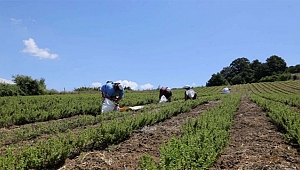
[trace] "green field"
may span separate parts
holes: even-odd
[[[224,147],[228,145],[231,126],[235,112],[239,107],[239,103],[243,95],[247,96],[265,111],[267,111],[274,124],[285,130],[289,140],[300,144],[300,115],[296,108],[300,109],[300,81],[282,81],[284,82],[257,83],[231,86],[232,92],[227,95],[221,93],[223,86],[205,87],[197,87],[198,99],[184,102],[184,89],[173,89],[173,101],[169,103],[158,103],[158,91],[125,91],[125,99],[121,101],[120,106],[129,106],[144,105],[144,109],[137,111],[113,112],[101,115],[101,94],[73,94],[32,96],[0,97],[0,105],[1,147],[0,164],[3,169],[44,169],[59,168],[67,158],[73,158],[84,151],[90,151],[121,142],[128,138],[133,131],[148,126],[156,124],[179,114],[183,114],[200,105],[206,104],[210,101],[220,101],[214,108],[206,110],[204,114],[182,126],[182,137],[172,140],[161,149],[159,165],[155,164],[149,155],[141,158],[140,169],[178,169],[209,168],[216,160]]]

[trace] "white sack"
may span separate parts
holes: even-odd
[[[163,95],[162,95],[160,100],[159,103],[167,102],[168,101],[166,97]]]
[[[186,91],[186,95],[191,98],[193,98],[194,97],[196,92],[193,90],[191,89]]]
[[[230,92],[229,88],[223,88],[222,91],[223,94],[229,94]]]
[[[102,113],[105,113],[114,111],[116,106],[114,102],[106,98],[105,98],[103,103],[102,104]]]

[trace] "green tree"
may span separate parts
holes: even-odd
[[[228,83],[226,79],[222,77],[222,75],[218,72],[217,74],[213,74],[211,78],[210,79],[206,84],[206,86],[214,86],[227,85]]]
[[[235,60],[231,63],[229,67],[230,69],[230,76],[228,76],[227,81],[231,84],[237,84],[248,83],[253,82],[254,72],[251,68],[250,61],[246,58],[242,57],[244,58],[239,58]]]
[[[231,68],[229,67],[223,67],[223,68],[220,73],[222,77],[226,79],[226,80],[230,80],[232,78],[231,75],[232,77],[231,72]]]
[[[0,83],[0,95],[1,97],[6,96],[13,96],[24,95],[21,90],[17,85],[13,84]]]
[[[124,90],[127,90],[132,91],[131,87],[127,86],[126,87],[125,85]]]
[[[288,72],[293,73],[300,73],[300,64],[296,64],[298,65],[288,67],[287,71],[288,69]]]
[[[235,75],[231,80],[231,83],[234,84],[245,84],[246,83],[242,76],[239,74]]]
[[[272,57],[267,58],[266,63],[268,67],[268,71],[267,69],[268,75],[280,74],[284,73],[287,69],[287,65],[285,61],[280,57],[275,55],[270,56]]]
[[[250,64],[250,66],[253,71],[253,82],[257,82],[263,77],[267,75],[265,72],[267,65],[262,63],[259,60],[255,59],[257,60],[253,60]]]
[[[13,76],[13,80],[16,84],[21,90],[25,95],[41,95],[46,94],[47,90],[46,89],[45,80],[46,79],[42,78],[39,80],[35,79],[35,80],[30,77],[31,76],[19,75],[15,75],[17,76]]]
[[[231,73],[236,74],[243,72],[245,69],[246,68],[248,67],[249,69],[250,65],[250,61],[246,58],[242,57],[244,58],[239,58],[234,60],[230,65],[230,67]]]
[[[214,73],[211,78],[207,83],[207,86],[217,85],[221,85],[225,78],[227,84],[228,83],[233,85],[235,84],[252,83],[266,81],[281,81],[286,80],[289,74],[287,73],[300,73],[300,65],[292,66],[287,68],[285,61],[280,57],[273,55],[266,60],[266,63],[262,63],[257,59],[250,63],[248,59],[244,57],[235,59],[229,66],[225,67],[220,71],[220,75]],[[294,76],[294,80],[298,78]]]

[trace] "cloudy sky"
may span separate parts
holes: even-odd
[[[214,73],[221,71],[223,67],[229,66],[232,61],[238,58],[245,57],[252,61],[256,59],[264,63],[271,55],[277,55],[283,58],[288,66],[300,64],[300,1],[294,0],[232,0],[177,0],[173,1],[165,0],[138,0],[64,1],[49,1],[0,1],[0,81],[10,83],[14,75],[25,75],[37,79],[44,78],[48,89],[65,90],[70,91],[80,87],[97,87],[103,85],[107,80],[118,81],[136,90],[157,88],[158,86],[181,87],[187,84],[194,86],[204,86]]]

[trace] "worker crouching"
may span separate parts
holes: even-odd
[[[186,89],[186,90],[184,94],[185,101],[189,99],[194,100],[197,98],[197,93],[192,89],[191,89],[189,85],[187,85],[183,87]]]
[[[159,96],[159,101],[160,99],[159,103],[166,102],[171,102],[172,97],[172,93],[171,88],[167,87],[163,87],[160,89]]]
[[[124,88],[122,84],[120,83],[114,83],[110,81],[109,80],[106,84],[101,87],[102,97],[102,113],[114,111],[119,110],[119,103],[124,97]]]

